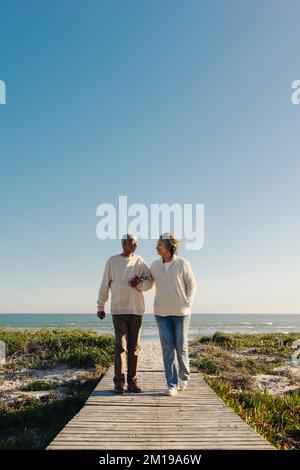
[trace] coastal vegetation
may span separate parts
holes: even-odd
[[[112,335],[72,328],[11,329],[0,328],[0,340],[6,344],[6,362],[0,366],[0,449],[45,449],[57,434],[74,415],[80,410],[87,398],[113,361],[114,345],[114,339]]]
[[[300,340],[300,335],[295,333],[287,334],[280,333],[260,334],[229,334],[217,332],[212,336],[200,336],[194,339],[190,345],[191,357],[191,364],[204,374],[204,378],[211,387],[224,401],[229,406],[251,426],[273,444],[276,448],[284,450],[293,449],[300,449],[300,366],[291,360],[295,347],[296,342]]]

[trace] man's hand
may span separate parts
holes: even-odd
[[[101,320],[105,318],[105,311],[99,311],[98,310],[97,315]]]
[[[137,275],[131,279],[130,283],[131,287],[137,287],[140,283],[141,285],[141,281],[140,279]]]

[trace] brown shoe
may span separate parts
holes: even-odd
[[[136,385],[138,384],[133,383],[135,384],[129,384],[127,389],[129,392],[136,393],[142,393],[142,392],[141,388]]]
[[[123,386],[119,385],[117,386],[115,386],[114,389],[115,393],[120,394],[124,394],[125,391]]]

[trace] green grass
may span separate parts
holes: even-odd
[[[220,369],[218,364],[214,359],[207,357],[200,358],[202,357],[200,357],[195,360],[192,361],[192,365],[197,367],[198,368],[204,373],[210,374],[217,375],[220,373]]]
[[[233,351],[229,351],[219,346],[212,345],[208,345],[204,354],[196,354],[194,358],[191,359],[191,364],[201,370],[201,372],[215,375],[219,375],[225,372],[229,372],[233,374],[237,372],[247,374],[267,374],[272,373],[274,368],[284,364],[284,358],[279,356],[274,357],[274,360],[270,363],[266,362],[265,356],[259,357],[255,360],[248,357],[234,357],[232,354]]]
[[[61,365],[67,365],[71,367],[86,368],[95,372],[93,377],[85,378],[81,383],[70,386],[65,399],[59,399],[55,384],[41,380],[33,380],[22,388],[22,391],[37,391],[50,390],[47,400],[43,402],[36,398],[23,397],[21,401],[0,404],[0,449],[44,449],[64,426],[81,408],[101,377],[113,362],[114,346],[114,336],[99,334],[95,332],[77,329],[55,328],[45,328],[34,330],[27,329],[17,330],[2,328],[0,332],[0,340],[5,341],[7,350],[7,363],[1,368],[8,373],[11,379],[18,378],[19,369],[49,368]]]
[[[293,351],[292,345],[293,341],[300,339],[300,334],[292,333],[287,335],[283,333],[259,334],[229,334],[218,331],[213,336],[200,336],[195,340],[199,343],[206,344],[212,344],[224,347],[230,350],[242,350],[247,348],[251,348],[253,353],[270,354],[276,354],[278,353],[286,355],[291,355]]]
[[[55,389],[55,385],[53,383],[45,381],[39,380],[34,380],[22,388],[22,391],[39,391],[50,390]]]
[[[193,341],[190,347],[191,355],[191,364],[199,369],[204,375],[206,381],[225,402],[229,406],[275,446],[279,449],[300,449],[300,398],[299,389],[286,395],[275,396],[270,393],[258,391],[255,385],[255,375],[264,374],[276,375],[274,368],[286,364],[294,350],[292,345],[295,340],[300,339],[300,335],[292,333],[287,335],[282,333],[274,334],[229,334],[218,332],[211,336],[200,336]],[[299,380],[294,378],[294,382],[300,385]],[[291,378],[288,371],[285,377]]]
[[[0,339],[6,343],[8,360],[21,366],[28,367],[46,367],[55,366],[61,364],[66,364],[77,367],[81,366],[90,367],[100,364],[103,368],[107,368],[111,364],[114,347],[114,341],[112,335],[100,335],[96,332],[77,329],[57,328],[44,328],[36,330],[25,329],[17,330],[2,328],[0,331]]]
[[[217,382],[215,379],[205,376],[206,381],[213,389],[224,401],[229,406],[247,422],[251,426],[271,442],[277,449],[296,449],[300,450],[300,394],[294,393],[287,396],[276,396],[266,393],[258,391],[254,392],[245,391],[238,393],[226,382]]]

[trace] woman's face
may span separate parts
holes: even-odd
[[[158,255],[163,257],[166,256],[170,255],[170,252],[167,247],[163,240],[159,240],[157,243],[156,248]]]

